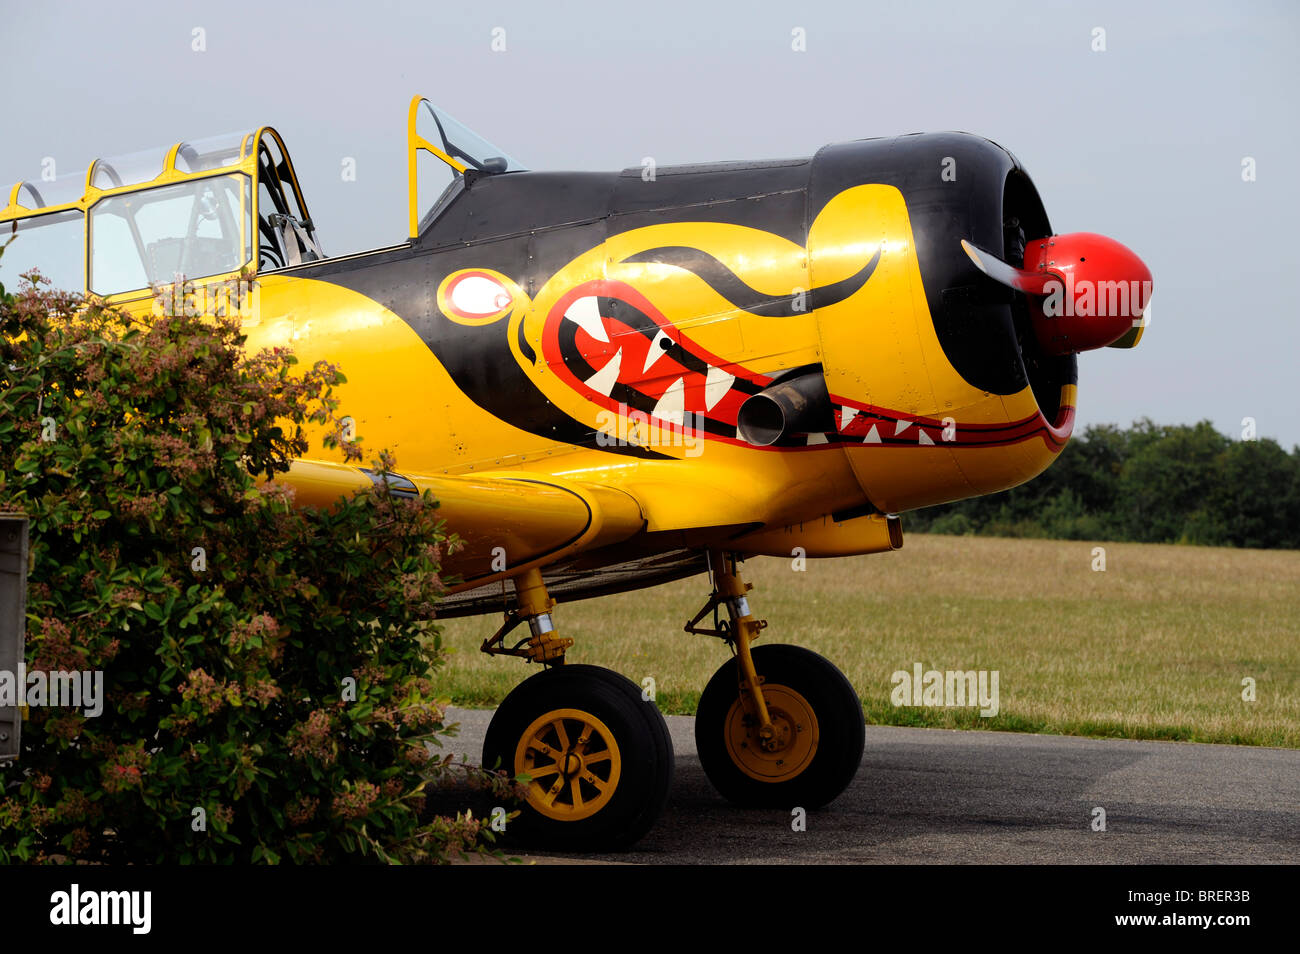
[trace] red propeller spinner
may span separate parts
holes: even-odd
[[[1050,354],[1063,355],[1107,346],[1134,347],[1140,338],[1152,292],[1151,271],[1133,251],[1115,240],[1093,233],[1079,232],[1026,241],[1024,267],[1019,269],[964,240],[962,246],[979,269],[995,280],[1025,294],[1029,298],[1033,328],[1041,347]]]

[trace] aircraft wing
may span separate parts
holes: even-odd
[[[646,522],[639,503],[629,494],[614,488],[547,475],[512,472],[508,474],[445,475],[433,476],[404,472],[390,481],[397,492],[414,495],[428,489],[440,503],[440,513],[449,530],[460,534],[465,546],[443,560],[444,573],[462,578],[455,590],[478,586],[512,575],[532,565],[549,564],[575,553],[623,541],[643,530]],[[359,467],[299,459],[277,482],[294,487],[298,504],[326,506],[371,486],[376,478]]]

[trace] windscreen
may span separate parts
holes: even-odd
[[[177,275],[200,278],[237,270],[251,260],[251,190],[249,177],[240,173],[201,179],[110,197],[91,207],[91,236],[90,289],[105,296],[175,281]]]
[[[84,239],[81,212],[76,209],[0,223],[0,246],[6,246],[0,258],[0,282],[8,292],[15,292],[20,284],[19,276],[36,269],[57,290],[80,292],[84,290]]]
[[[493,173],[525,170],[523,165],[440,109],[425,101],[423,106],[433,120],[432,124],[421,124],[421,132],[429,141],[443,149],[449,156],[467,164],[471,168]]]

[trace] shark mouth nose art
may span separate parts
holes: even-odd
[[[592,281],[576,287],[559,300],[548,316],[543,334],[543,352],[549,365],[577,392],[595,404],[616,413],[641,412],[660,423],[679,428],[693,426],[720,437],[735,438],[738,410],[747,398],[763,389],[771,379],[719,358],[692,340],[687,333],[667,320],[644,296],[625,283],[614,281]]]

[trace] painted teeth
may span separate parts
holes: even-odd
[[[863,443],[882,443],[882,440],[880,436],[876,425],[873,424],[864,439]]]
[[[670,347],[674,342],[661,328],[652,341],[647,352],[643,372],[647,372]]]
[[[912,422],[903,420],[896,421],[895,432],[895,437],[902,433],[910,426]]]
[[[933,446],[935,441],[922,429],[918,431],[918,445],[929,445]]]
[[[817,444],[827,444],[828,442],[825,433],[812,433],[808,435],[806,444],[809,446]]]
[[[656,404],[652,413],[654,417],[681,426],[684,418],[684,378],[679,378],[671,384]]]
[[[705,389],[705,401],[706,409],[711,411],[728,392],[736,377],[716,367],[710,366],[707,373]]]
[[[609,338],[599,311],[598,299],[593,296],[587,296],[577,300],[570,305],[565,314],[566,318],[576,323],[594,339],[608,344]]]
[[[848,407],[841,407],[841,414],[840,431],[842,431],[847,428],[849,424],[857,415],[859,409]]]
[[[610,397],[612,390],[618,379],[621,367],[622,348],[620,348],[604,367],[585,381],[586,386],[600,393],[606,397]]]

